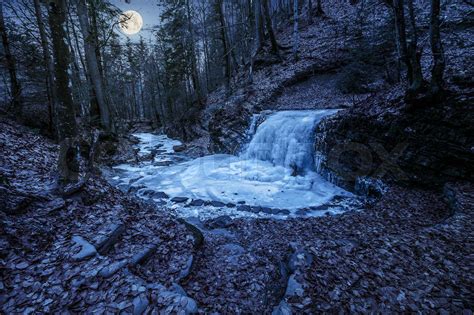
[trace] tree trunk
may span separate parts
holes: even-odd
[[[100,113],[100,119],[102,127],[108,131],[112,131],[112,125],[109,104],[107,104],[104,92],[103,82],[96,53],[97,49],[97,43],[91,31],[87,7],[86,0],[77,0],[77,13],[78,15],[84,42],[84,48],[87,66],[90,78],[99,107]]]
[[[43,54],[43,60],[45,64],[47,75],[47,87],[49,91],[50,98],[49,99],[49,126],[51,134],[55,134],[55,125],[57,124],[56,113],[56,109],[57,107],[55,103],[57,99],[56,91],[54,87],[54,64],[52,59],[47,36],[43,19],[39,0],[34,0],[35,14],[38,25],[42,48]]]
[[[440,23],[439,19],[440,11],[440,0],[431,0],[431,11],[430,32],[430,36],[431,48],[433,56],[434,64],[432,69],[431,90],[432,95],[436,96],[440,94],[443,90],[443,86],[444,82],[443,79],[445,67],[445,60],[444,51],[441,39],[440,30]]]
[[[270,0],[263,0],[263,11],[265,20],[266,28],[270,38],[272,50],[272,52],[280,58],[278,44],[273,30],[272,21],[269,10],[268,1]]]
[[[21,87],[19,82],[17,78],[17,74],[15,60],[11,53],[8,35],[5,25],[3,10],[3,2],[0,1],[0,31],[2,38],[2,42],[4,50],[6,63],[9,72],[11,88],[12,103],[14,111],[17,115],[21,116],[22,112],[22,108]]]
[[[53,43],[53,54],[55,62],[55,86],[57,98],[58,109],[58,126],[57,126],[60,143],[60,153],[58,162],[59,180],[61,184],[66,184],[78,180],[78,162],[77,158],[78,154],[77,146],[74,145],[74,139],[77,134],[77,129],[74,104],[73,103],[69,74],[70,53],[69,48],[66,42],[65,24],[66,20],[66,0],[51,0],[49,3],[49,22]]]
[[[97,16],[96,0],[89,0],[88,4],[90,5],[89,10],[89,15],[91,18],[91,27],[90,31],[93,38],[93,40],[96,44],[94,48],[95,48],[95,52],[98,64],[99,72],[100,73],[102,78],[104,78],[104,69],[102,63],[102,54],[100,48],[98,44],[99,42]]]
[[[404,11],[404,4],[403,0],[393,0],[393,6],[394,10],[396,27],[397,35],[397,40],[400,59],[406,64],[407,70],[407,77],[410,86],[413,82],[413,78],[412,76],[413,72],[412,67],[410,60],[408,56],[408,52],[406,36],[406,27]]]
[[[262,11],[261,0],[256,0],[254,1],[255,9],[254,7],[255,21],[255,50],[254,55],[255,55],[259,52],[263,45],[264,39],[264,31],[263,24]]]
[[[325,14],[325,13],[322,7],[322,5],[321,0],[317,0],[316,16],[323,16],[324,18]]]
[[[219,18],[221,34],[221,38],[223,49],[223,55],[225,71],[226,83],[228,90],[230,87],[230,82],[232,73],[231,64],[231,55],[228,42],[226,30],[226,25],[225,18],[223,10],[223,0],[217,0],[216,4],[217,8],[216,7]]]
[[[196,52],[194,40],[194,31],[192,25],[191,9],[190,4],[190,0],[186,0],[187,12],[187,17],[188,21],[187,22],[188,30],[190,38],[191,52],[191,76],[194,90],[196,94],[199,108],[201,106],[202,98],[202,91],[200,82],[198,68],[197,70]]]
[[[299,29],[298,22],[299,17],[298,6],[298,0],[293,0],[294,2],[294,10],[293,8],[294,14],[294,21],[293,40],[293,58],[296,60],[294,61],[298,60],[298,54],[299,38],[299,34],[298,27]]]
[[[410,19],[411,29],[412,29],[410,39],[408,43],[408,50],[410,61],[412,68],[412,83],[409,89],[409,94],[417,94],[423,86],[423,79],[422,70],[420,62],[421,56],[421,52],[418,47],[418,38],[417,33],[416,20],[413,3],[413,0],[408,0],[408,6]]]
[[[312,12],[313,11],[312,0],[307,0],[307,22],[308,24],[312,24],[313,23]]]

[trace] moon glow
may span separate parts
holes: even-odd
[[[119,26],[122,32],[126,34],[127,35],[132,35],[136,34],[142,29],[143,25],[143,20],[141,16],[138,12],[131,10],[122,13],[119,18]]]

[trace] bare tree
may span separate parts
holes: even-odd
[[[78,177],[79,164],[77,156],[79,151],[74,143],[74,139],[77,135],[77,126],[75,114],[75,108],[73,102],[68,71],[70,64],[70,52],[66,40],[65,21],[66,23],[66,0],[49,0],[49,23],[51,31],[53,46],[53,54],[55,62],[54,71],[55,69],[55,85],[57,98],[58,112],[58,126],[57,126],[60,143],[60,155],[58,160],[59,182],[65,184],[72,182],[77,181]]]
[[[227,29],[224,12],[223,7],[223,0],[216,0],[216,8],[219,19],[220,27],[220,37],[222,42],[223,54],[225,74],[226,79],[226,83],[228,90],[230,87],[230,83],[232,72],[231,65],[232,67],[231,54],[227,34]]]
[[[314,21],[313,20],[312,16],[313,12],[312,13],[313,9],[312,0],[307,0],[307,20],[308,24],[310,24]]]
[[[4,18],[3,7],[3,3],[4,2],[0,1],[0,31],[2,38],[2,42],[4,50],[6,63],[9,72],[11,89],[12,103],[14,110],[18,115],[22,115],[21,86],[17,78],[17,71],[14,57],[11,53],[9,40],[8,35],[6,28]]]
[[[269,0],[263,0],[263,11],[265,19],[265,25],[270,39],[272,50],[273,53],[280,58],[278,43],[276,39],[272,24],[272,21],[269,9],[269,3],[268,5]]]
[[[192,46],[190,47],[191,53],[191,76],[193,85],[197,98],[199,106],[201,106],[202,98],[202,92],[197,64],[196,57],[196,49],[194,41],[194,31],[192,23],[192,19],[191,10],[190,0],[186,0],[187,18],[187,23],[190,40],[189,44]]]
[[[393,0],[393,7],[395,18],[396,30],[397,40],[397,44],[399,55],[400,60],[406,65],[407,69],[407,77],[410,86],[413,81],[413,71],[411,62],[408,53],[407,39],[406,30],[406,24],[404,10],[404,0]]]
[[[442,92],[444,80],[443,79],[445,67],[445,62],[444,51],[441,39],[440,30],[440,23],[439,19],[440,11],[440,0],[431,0],[431,11],[430,32],[430,36],[431,48],[433,56],[434,64],[432,69],[431,90],[432,95],[438,95]]]
[[[416,18],[414,10],[413,0],[407,0],[408,7],[409,13],[409,19],[411,26],[411,35],[408,41],[407,47],[408,57],[410,60],[412,71],[411,78],[412,76],[412,81],[408,91],[410,95],[411,94],[417,94],[423,86],[423,78],[421,65],[420,63],[422,51],[418,48],[418,39],[416,22]]]
[[[44,23],[40,4],[40,0],[34,0],[35,14],[38,26],[40,37],[43,55],[43,59],[47,72],[47,85],[49,96],[49,117],[50,131],[54,134],[55,125],[57,124],[56,113],[56,109],[57,107],[55,103],[57,99],[56,91],[54,87],[54,65],[53,61],[51,57],[51,52],[49,47],[49,43]]]
[[[293,58],[298,61],[298,56],[299,36],[299,32],[298,27],[299,29],[299,23],[298,0],[293,0],[294,7],[293,12],[294,10],[294,21],[293,40]]]
[[[325,15],[325,13],[322,7],[322,3],[320,2],[323,0],[317,0],[316,15],[316,16],[320,16],[324,17]]]
[[[100,119],[102,127],[109,131],[113,130],[110,107],[106,99],[104,92],[104,82],[100,70],[96,52],[98,44],[95,39],[90,26],[86,0],[77,0],[77,13],[78,15],[84,42],[84,48],[87,68],[97,102],[99,106],[100,114]]]

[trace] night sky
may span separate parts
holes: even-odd
[[[142,36],[147,40],[152,38],[153,34],[152,29],[160,23],[160,13],[161,11],[158,5],[158,0],[131,0],[130,3],[126,3],[125,0],[110,0],[110,4],[111,3],[116,6],[120,9],[124,11],[131,10],[137,11],[142,17],[144,22],[144,27],[139,33],[135,35],[129,36],[132,41],[138,41],[140,36]],[[128,36],[122,33],[121,33],[124,39]]]

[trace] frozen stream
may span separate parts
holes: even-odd
[[[323,117],[335,113],[335,110],[319,110],[317,111],[283,111],[269,115],[258,127],[243,151],[239,156],[220,154],[189,160],[173,151],[173,146],[180,144],[162,135],[142,134],[134,135],[141,141],[139,145],[139,155],[146,155],[154,150],[158,150],[154,160],[133,165],[129,164],[114,167],[113,182],[124,188],[135,187],[139,196],[153,199],[157,202],[166,202],[182,216],[214,217],[223,214],[251,216],[270,216],[282,217],[298,215],[311,216],[338,213],[346,209],[342,200],[352,199],[351,194],[325,180],[315,172],[314,149],[314,134],[316,126]],[[188,197],[187,202],[172,202],[167,198],[163,198],[162,191],[171,198],[178,197]]]

